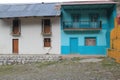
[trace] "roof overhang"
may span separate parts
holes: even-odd
[[[71,2],[64,2],[60,4],[64,6],[67,5],[65,6],[70,5],[88,5],[101,4],[117,4],[119,2],[106,1],[75,1]]]
[[[0,19],[6,19],[19,18],[28,18],[35,17],[33,18],[42,17],[60,17],[60,15],[50,15],[46,16],[6,16],[0,17]]]
[[[99,9],[97,10],[102,9],[111,9],[119,2],[112,2],[104,1],[106,2],[100,1],[81,1],[79,2],[70,2],[62,3],[61,5],[63,9],[68,10],[72,9],[73,10],[77,10],[77,9],[81,10],[85,10],[88,9],[86,10],[91,9],[93,10],[94,9]]]

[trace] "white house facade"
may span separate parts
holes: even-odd
[[[49,4],[33,4],[35,5],[30,4],[26,5],[4,5],[0,6],[5,8],[1,9],[0,10],[0,31],[0,54],[60,54],[60,43],[61,45],[60,38],[60,19],[58,11],[56,11],[56,6],[55,4],[51,4],[47,3]],[[42,8],[43,10],[40,9]],[[51,9],[51,13],[50,11]],[[17,8],[19,9],[16,9]],[[37,13],[34,13],[35,12]],[[13,14],[15,15],[12,15]]]

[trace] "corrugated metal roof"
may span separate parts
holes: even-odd
[[[116,2],[108,1],[72,1],[74,2],[70,2],[58,3],[59,4],[55,3],[44,3],[30,4],[7,4],[9,5],[5,4],[0,4],[0,18],[10,18],[19,17],[23,17],[38,16],[60,16],[60,5],[78,5],[93,4],[116,4]]]
[[[0,18],[6,18],[19,17],[23,17],[38,16],[59,16],[60,15],[60,11],[57,9],[56,8],[57,4],[55,3],[39,3],[35,4],[11,4],[5,5],[7,4],[1,4],[0,7]]]

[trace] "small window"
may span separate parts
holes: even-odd
[[[16,19],[14,20],[13,21],[13,26],[12,33],[16,35],[17,33],[17,35],[20,34],[20,20]]]
[[[44,47],[51,47],[51,39],[49,38],[44,38]]]
[[[97,22],[98,20],[98,14],[90,14],[90,21],[93,22]]]
[[[72,14],[73,22],[79,22],[79,14]]]
[[[50,19],[43,19],[42,22],[42,33],[45,34],[51,34],[51,24]]]
[[[96,38],[94,37],[86,37],[85,40],[85,45],[88,46],[96,46]]]

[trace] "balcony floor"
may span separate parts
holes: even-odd
[[[64,31],[97,31],[101,30],[101,28],[64,28]]]

